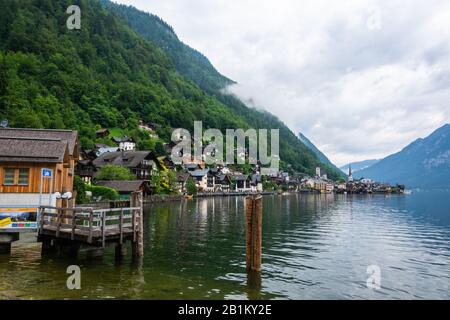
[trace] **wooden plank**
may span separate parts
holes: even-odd
[[[94,212],[91,210],[89,214],[89,230],[88,243],[92,244],[92,239],[93,223],[93,218]]]
[[[102,231],[102,247],[105,248],[105,244],[106,230],[106,223],[105,219],[106,213],[104,212],[102,216],[102,229],[101,227]]]
[[[56,237],[59,237],[60,229],[61,229],[62,219],[61,217],[62,211],[58,210],[57,222],[57,226]]]
[[[45,220],[45,209],[41,207],[40,209],[39,207],[40,213],[40,227],[39,234],[42,229],[43,229]]]
[[[136,241],[136,237],[137,233],[136,228],[136,210],[132,209],[132,220],[133,228],[132,226],[133,232],[133,243],[137,242]]]
[[[72,241],[75,240],[75,235],[76,225],[77,215],[75,211],[73,211],[72,224],[72,230],[71,239]]]
[[[120,233],[120,243],[122,246],[123,242],[123,217],[124,219],[123,212],[123,208],[120,213],[119,229]]]

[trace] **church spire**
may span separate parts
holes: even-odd
[[[349,164],[349,171],[348,180],[349,182],[353,182],[352,169],[351,164]]]

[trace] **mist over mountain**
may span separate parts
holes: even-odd
[[[8,119],[11,127],[70,129],[79,130],[82,148],[91,149],[99,141],[95,133],[97,128],[120,128],[123,133],[135,139],[139,149],[153,150],[156,142],[146,133],[139,129],[139,120],[159,124],[158,134],[163,141],[169,141],[173,128],[193,129],[194,121],[201,120],[205,129],[216,128],[223,131],[230,128],[280,129],[280,152],[282,169],[312,174],[321,163],[315,154],[299,140],[293,132],[275,116],[248,107],[236,97],[223,92],[223,88],[233,82],[217,72],[206,57],[179,41],[172,28],[159,18],[130,7],[109,4],[105,1],[85,0],[77,1],[82,11],[82,30],[69,30],[66,26],[68,15],[65,10],[74,3],[68,0],[1,0],[0,8],[0,119]],[[339,178],[342,174],[325,164],[325,168],[333,179]]]
[[[357,172],[354,176],[358,178],[363,177],[374,179],[382,182],[399,183],[404,184],[409,188],[422,188],[427,189],[450,188],[450,123],[440,128],[424,139],[418,139],[397,153],[387,157],[379,162],[368,168]]]

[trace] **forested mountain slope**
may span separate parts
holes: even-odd
[[[320,162],[295,136],[281,121],[271,115],[248,108],[235,97],[223,94],[213,88],[200,88],[201,84],[179,70],[173,58],[153,42],[132,30],[123,18],[106,10],[97,0],[82,0],[78,2],[82,10],[82,30],[68,30],[66,26],[66,9],[74,2],[69,0],[1,0],[0,5],[0,117],[8,119],[11,127],[67,128],[79,130],[84,148],[94,147],[96,127],[118,127],[137,139],[141,148],[153,146],[148,135],[138,129],[139,120],[161,124],[158,134],[167,141],[170,137],[172,128],[182,127],[191,130],[195,120],[202,120],[206,128],[211,127],[223,130],[229,128],[280,128],[281,156],[285,169],[289,163],[297,171],[311,173]],[[220,86],[229,82],[225,77],[217,76],[224,81]],[[208,70],[208,63],[203,65]]]

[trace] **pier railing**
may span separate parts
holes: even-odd
[[[82,208],[61,208],[42,206],[39,210],[39,234],[45,234],[54,236],[56,238],[62,238],[69,239],[73,241],[81,241],[91,244],[100,242],[103,248],[107,240],[117,240],[121,245],[125,238],[131,236],[134,243],[141,228],[140,224],[142,211],[142,207],[116,208],[104,209]]]

